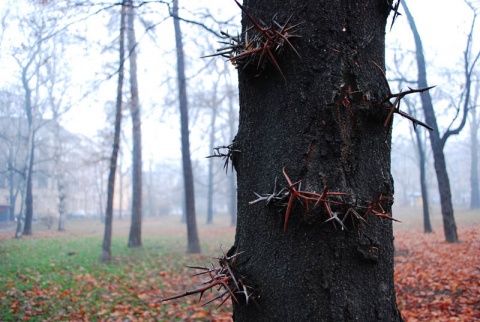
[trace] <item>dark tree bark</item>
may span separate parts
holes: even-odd
[[[241,151],[233,156],[238,180],[238,218],[235,245],[240,254],[236,266],[245,284],[253,287],[259,297],[248,305],[234,303],[234,321],[402,321],[396,302],[393,274],[394,266],[393,232],[391,222],[370,213],[366,216],[368,225],[363,225],[355,218],[355,226],[347,217],[346,224],[349,231],[341,230],[338,221],[335,229],[332,221],[324,223],[329,217],[322,202],[315,207],[312,202],[308,210],[297,199],[284,232],[285,207],[271,204],[266,207],[263,203],[248,204],[257,197],[253,193],[271,193],[278,177],[277,192],[287,184],[282,173],[283,166],[293,182],[301,180],[301,191],[322,192],[327,186],[330,191],[349,193],[345,206],[332,205],[332,210],[342,219],[349,206],[364,215],[370,202],[393,195],[393,181],[390,170],[391,124],[384,126],[388,111],[381,103],[387,95],[387,88],[381,73],[374,63],[384,66],[385,30],[386,20],[390,10],[389,1],[290,1],[244,0],[244,7],[260,20],[270,23],[272,16],[282,25],[293,13],[292,24],[304,21],[300,30],[295,33],[303,37],[291,39],[302,58],[297,57],[287,44],[278,62],[287,80],[271,64],[258,76],[254,67],[239,70],[240,110],[239,131],[235,140],[235,148]],[[251,25],[244,14],[242,24],[244,30]],[[383,208],[390,213],[392,202],[383,202]]]
[[[185,198],[187,234],[188,243],[187,248],[187,253],[200,253],[201,251],[198,235],[195,208],[194,183],[193,173],[190,155],[189,128],[188,121],[188,107],[186,87],[185,67],[183,46],[182,35],[180,27],[180,21],[178,15],[178,0],[174,0],[172,13],[174,24],[176,46],[177,62],[177,70],[181,126],[182,163],[183,167]]]
[[[105,217],[104,237],[102,247],[102,251],[99,260],[102,262],[111,262],[111,245],[113,222],[113,207],[117,162],[120,146],[121,123],[122,117],[123,84],[124,78],[124,60],[125,56],[124,52],[125,42],[125,32],[126,0],[123,0],[121,8],[119,43],[119,64],[116,99],[116,107],[114,131],[113,145],[110,163],[108,182],[107,201]]]
[[[132,0],[126,2],[127,8],[127,22],[128,30],[127,34],[128,40],[130,71],[130,84],[131,100],[130,109],[132,121],[133,152],[132,169],[132,211],[130,232],[129,236],[128,247],[142,247],[141,233],[142,223],[142,149],[141,126],[140,108],[137,77],[136,48],[136,40],[134,26],[134,10]]]
[[[470,102],[471,80],[472,71],[478,59],[478,54],[470,61],[473,28],[475,23],[475,17],[467,42],[467,47],[464,54],[465,80],[465,89],[463,101],[463,107],[458,108],[461,112],[461,117],[460,124],[454,129],[449,128],[441,137],[439,130],[431,98],[429,92],[424,93],[421,97],[426,123],[430,125],[434,130],[430,132],[430,139],[434,160],[434,165],[438,183],[444,229],[446,241],[451,243],[459,241],[458,236],[451,197],[451,189],[445,160],[444,149],[446,143],[449,137],[460,133],[466,123],[468,112],[468,107]],[[401,1],[415,40],[417,65],[418,71],[418,83],[419,87],[428,87],[425,59],[422,42],[414,20],[405,1]]]

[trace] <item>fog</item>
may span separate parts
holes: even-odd
[[[103,2],[41,1],[5,1],[1,6],[0,71],[3,76],[0,82],[0,131],[2,138],[0,153],[0,203],[12,206],[16,216],[22,209],[23,170],[26,165],[28,128],[25,110],[25,90],[22,84],[22,71],[26,71],[31,92],[34,113],[36,154],[33,173],[34,216],[39,217],[58,217],[59,179],[64,186],[67,217],[103,217],[105,210],[109,155],[111,151],[115,102],[116,75],[118,70],[118,7]],[[214,32],[227,31],[233,34],[240,30],[240,11],[233,1],[185,1],[180,11],[184,36],[187,71],[191,145],[190,149],[194,172],[197,215],[202,218],[207,214],[209,162],[213,162],[213,210],[216,216],[229,216],[231,168],[224,169],[224,160],[206,157],[213,154],[210,136],[213,132],[213,147],[231,144],[238,122],[237,74],[231,63],[219,58],[199,58],[214,53],[220,45]],[[143,137],[143,199],[145,216],[181,216],[183,212],[183,185],[180,146],[180,118],[178,110],[175,50],[172,19],[165,3],[147,1],[138,7],[136,20],[138,73]],[[430,84],[438,86],[431,91],[441,131],[447,130],[452,121],[458,123],[457,106],[463,95],[462,61],[473,14],[464,1],[423,1],[410,4],[424,43]],[[411,122],[396,115],[393,127],[392,172],[395,182],[395,207],[421,206],[419,179],[418,154]],[[416,84],[395,81],[402,77],[412,81],[416,80],[415,49],[412,35],[405,17],[400,15],[390,31],[387,25],[386,68],[392,91],[396,92]],[[447,141],[445,151],[455,207],[466,208],[470,204],[471,126],[475,120],[471,115],[460,134]],[[125,89],[125,102],[120,156],[113,213],[119,217],[128,215],[131,207],[131,122],[128,107],[128,93]],[[433,206],[438,205],[439,198],[429,141],[425,140],[429,195]],[[472,107],[478,104],[478,65],[473,85]],[[410,103],[422,120],[420,99],[411,98]],[[480,46],[475,40],[471,51],[476,52]],[[215,128],[211,128],[213,112],[216,114]],[[425,139],[428,132],[419,126]],[[478,38],[477,26],[474,35]]]

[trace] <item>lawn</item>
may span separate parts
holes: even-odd
[[[89,220],[69,221],[66,232],[60,233],[47,230],[39,224],[34,226],[35,236],[13,239],[13,227],[0,229],[0,321],[56,321],[76,320],[101,321],[131,320],[140,321],[231,321],[231,304],[227,302],[218,310],[215,303],[204,306],[199,305],[197,297],[191,297],[164,303],[159,302],[161,298],[181,293],[200,283],[199,278],[189,278],[192,272],[184,265],[207,265],[215,261],[212,257],[221,255],[220,244],[227,251],[233,241],[235,230],[228,226],[228,218],[217,218],[215,224],[207,227],[199,217],[199,227],[203,255],[185,255],[186,241],[184,226],[176,216],[156,219],[147,218],[144,227],[143,249],[130,249],[126,248],[129,223],[127,219],[114,222],[114,238],[112,248],[115,260],[110,264],[98,263],[103,225],[98,221]],[[395,276],[397,293],[397,302],[406,321],[472,321],[480,318],[480,214],[464,211],[457,214],[461,243],[451,245],[443,242],[443,233],[438,214],[433,216],[434,234],[422,234],[420,216],[414,208],[408,211],[397,211],[403,224],[395,224],[396,270]],[[206,294],[202,303],[214,295]]]

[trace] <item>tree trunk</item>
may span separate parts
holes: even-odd
[[[478,133],[479,123],[477,119],[476,110],[476,103],[478,99],[480,89],[478,88],[479,84],[477,82],[477,89],[475,95],[475,97],[471,111],[472,119],[471,117],[470,127],[471,149],[471,173],[470,178],[471,190],[470,205],[470,209],[476,209],[480,208],[480,195],[479,188],[478,165]]]
[[[440,136],[435,114],[430,93],[427,91],[421,95],[421,99],[426,121],[434,130],[429,133],[434,160],[434,167],[436,172],[440,197],[445,237],[447,242],[458,242],[458,237],[451,197],[451,189],[445,160],[445,156],[443,151],[444,143]],[[428,87],[425,61],[421,39],[412,16],[409,11],[405,1],[401,1],[414,37],[416,49],[416,54],[418,73],[418,84],[420,88]]]
[[[416,139],[417,146],[419,154],[419,158],[420,182],[422,198],[423,215],[424,223],[424,233],[429,233],[433,232],[430,220],[429,205],[428,190],[427,186],[426,169],[426,159],[425,152],[423,146],[423,142],[421,134],[420,129],[415,129]]]
[[[229,176],[229,201],[230,223],[231,227],[236,226],[237,220],[237,192],[236,175],[232,168],[232,172]],[[236,121],[234,107],[234,101],[236,97],[230,87],[229,90],[228,96],[229,112],[229,119],[230,137],[233,141],[235,134],[237,130]]]
[[[122,117],[123,84],[124,78],[124,48],[125,30],[126,0],[123,0],[121,8],[119,44],[119,64],[117,88],[116,99],[116,109],[114,131],[114,136],[112,152],[110,160],[110,170],[108,180],[107,202],[105,218],[104,237],[102,247],[102,251],[99,260],[102,262],[111,262],[111,245],[113,222],[113,207],[117,162],[120,146],[121,123]]]
[[[26,172],[26,182],[25,205],[25,221],[22,235],[32,235],[33,208],[33,198],[32,183],[32,179],[34,160],[34,139],[33,128],[29,129],[29,133],[28,146],[28,156],[27,158],[28,162]]]
[[[208,169],[208,181],[207,204],[207,217],[206,224],[213,224],[213,203],[214,187],[214,183],[213,158],[209,158]],[[210,127],[210,131],[209,146],[210,146],[209,151],[213,151],[215,144],[215,129],[216,131],[215,125],[217,113],[217,108],[214,103],[212,106],[212,111]],[[216,100],[216,85],[214,89],[213,102],[217,101]]]
[[[229,202],[230,224],[232,227],[236,226],[237,220],[237,192],[236,179],[236,175],[233,171],[229,176],[229,196],[230,194]]]
[[[25,108],[27,117],[28,127],[27,157],[26,162],[26,173],[25,178],[26,182],[25,187],[25,213],[24,220],[23,235],[32,235],[33,207],[32,177],[33,172],[35,144],[34,143],[34,125],[31,96],[31,90],[28,83],[27,72],[31,62],[33,62],[33,58],[22,71],[22,82],[25,92]]]
[[[132,0],[127,0],[128,9],[127,13],[129,58],[130,68],[130,80],[131,102],[130,108],[132,121],[133,152],[132,169],[132,211],[131,224],[128,245],[130,247],[142,247],[141,233],[142,217],[142,150],[141,127],[140,109],[138,89],[136,55],[136,42],[134,26],[134,10]]]
[[[15,180],[14,177],[19,175],[15,174],[13,158],[13,152],[11,147],[9,147],[8,150],[8,165],[7,163],[8,171],[8,184],[9,194],[10,216],[10,221],[11,221],[15,220],[16,210],[16,202],[19,190],[18,188],[18,184]]]
[[[185,193],[186,221],[187,227],[187,236],[188,242],[187,249],[187,253],[200,253],[201,251],[198,235],[195,208],[194,183],[192,167],[190,155],[189,129],[188,118],[188,108],[186,88],[185,68],[182,35],[180,27],[180,22],[178,16],[178,0],[173,0],[173,17],[175,34],[177,61],[177,69],[181,125],[181,133],[182,157]]]
[[[270,24],[272,17],[281,25],[293,14],[291,24],[304,22],[296,33],[302,36],[290,40],[303,58],[298,57],[287,44],[278,62],[286,78],[271,64],[259,75],[255,64],[239,70],[240,110],[239,131],[236,138],[234,160],[238,181],[238,218],[235,245],[239,253],[236,268],[244,283],[254,288],[257,295],[256,304],[234,303],[234,321],[402,321],[396,302],[393,274],[394,264],[393,232],[390,220],[375,215],[367,209],[378,201],[386,212],[390,213],[393,181],[390,171],[391,125],[383,126],[388,113],[384,106],[379,105],[387,95],[387,88],[381,73],[374,63],[384,66],[385,26],[391,3],[381,0],[362,2],[350,0],[328,2],[291,0],[287,1],[244,0],[245,8],[260,20]],[[286,190],[292,196],[293,187],[304,192],[342,192],[350,194],[342,198],[332,198],[341,204],[320,201],[318,205],[295,199],[285,231],[285,197],[280,204],[271,203],[267,206],[261,203],[249,204],[256,197],[254,193],[271,193],[277,180],[276,192],[288,184],[282,172],[283,167],[293,183],[301,179],[301,186],[293,184]],[[368,226],[352,215],[344,220],[348,230],[342,229],[339,221],[326,221],[334,215],[342,219],[350,207],[367,218]],[[242,30],[252,25],[243,15]],[[333,209],[330,215],[326,212],[327,204]]]

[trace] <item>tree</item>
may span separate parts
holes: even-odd
[[[181,133],[182,159],[184,182],[186,219],[188,244],[187,247],[187,253],[200,253],[201,251],[198,235],[196,220],[195,206],[194,183],[190,152],[189,128],[188,121],[188,105],[186,89],[185,67],[183,46],[182,35],[180,25],[180,21],[178,13],[178,0],[174,0],[172,13],[174,25],[176,47],[177,65],[178,90],[181,122]]]
[[[477,75],[474,97],[471,108],[470,130],[471,148],[471,153],[470,184],[471,188],[470,205],[470,209],[476,209],[480,208],[479,176],[478,173],[478,133],[480,125],[480,121],[477,115],[477,103],[479,98],[480,90],[480,81]]]
[[[23,118],[18,116],[20,111],[23,109],[22,104],[22,96],[19,94],[15,94],[8,90],[2,90],[0,93],[0,104],[2,107],[0,121],[0,164],[2,164],[1,178],[2,182],[6,182],[6,187],[8,190],[8,202],[10,206],[10,220],[13,221],[16,214],[16,203],[18,195],[22,191],[24,168],[25,168],[24,161],[24,153],[26,126]]]
[[[127,13],[127,22],[128,30],[127,34],[128,40],[130,71],[130,81],[131,103],[130,108],[132,123],[133,149],[132,174],[132,217],[128,245],[130,247],[142,247],[141,235],[142,215],[142,150],[141,127],[140,109],[138,89],[136,54],[136,46],[137,46],[134,27],[134,9],[132,1],[128,0],[126,4],[128,8]]]
[[[418,161],[417,159],[420,175],[420,185],[421,191],[422,201],[424,228],[424,233],[429,233],[433,232],[430,219],[429,204],[429,200],[427,184],[427,177],[426,164],[427,158],[425,150],[425,143],[423,138],[421,129],[418,127],[414,127],[413,130],[415,133],[415,140],[418,153]],[[409,114],[416,117],[416,111],[410,103],[409,100],[405,100],[408,107]]]
[[[390,216],[393,182],[390,171],[391,121],[384,127],[391,105],[387,103],[388,90],[380,68],[384,65],[385,24],[393,2],[380,0],[366,2],[348,1],[319,2],[315,1],[245,1],[244,6],[256,19],[267,23],[263,32],[243,13],[242,28],[250,33],[247,39],[261,39],[249,45],[232,60],[239,66],[240,122],[234,145],[233,163],[237,172],[238,188],[238,221],[234,248],[227,255],[237,252],[236,268],[243,283],[253,288],[257,305],[234,302],[234,321],[402,321],[396,305],[393,275],[393,235]],[[269,28],[276,29],[276,33],[263,36]],[[282,57],[275,56],[279,47],[283,47]],[[364,216],[368,225],[362,224]]]
[[[429,199],[427,180],[427,159],[425,142],[422,130],[420,127],[414,126],[411,130],[412,139],[414,138],[416,144],[417,157],[416,161],[419,167],[420,185],[422,201],[424,228],[424,233],[429,233],[433,231],[430,220]],[[395,80],[399,81],[399,87],[401,87],[404,82],[411,84],[416,84],[416,82],[408,80],[406,76],[401,71],[401,64],[405,59],[405,55],[400,55],[400,57],[395,53],[394,57],[395,67],[395,71],[399,74],[399,78]],[[419,113],[410,99],[406,98],[404,100],[407,106],[408,113],[412,116],[416,118]]]
[[[447,140],[452,136],[460,133],[466,123],[470,101],[471,84],[472,74],[480,55],[480,52],[474,56],[471,52],[476,15],[474,15],[464,54],[464,74],[465,78],[464,91],[458,105],[456,115],[460,117],[460,122],[456,128],[452,128],[453,122],[450,125],[443,135],[440,135],[431,97],[428,92],[421,96],[423,109],[425,116],[425,120],[434,130],[429,134],[434,160],[434,165],[436,173],[441,204],[443,223],[446,241],[451,243],[458,242],[458,235],[455,221],[451,195],[451,189],[445,160],[444,149]],[[402,4],[415,40],[416,54],[418,74],[418,85],[421,87],[427,87],[428,85],[425,60],[422,42],[414,20],[404,0]]]
[[[23,229],[23,235],[32,235],[33,207],[32,176],[34,163],[35,149],[35,143],[34,138],[35,134],[34,113],[34,108],[32,100],[32,91],[30,83],[32,77],[37,74],[39,66],[34,64],[38,54],[40,53],[41,45],[41,41],[39,41],[31,52],[26,63],[22,64],[21,60],[17,58],[17,61],[20,67],[22,84],[25,94],[25,112],[27,117],[28,127],[27,151],[25,175],[25,190],[24,197],[25,209],[24,207],[25,214],[24,218],[25,222]],[[34,70],[32,73],[30,70],[33,65]]]
[[[229,201],[230,223],[231,226],[235,226],[237,221],[237,193],[236,174],[232,171],[229,176]],[[229,107],[228,114],[229,132],[230,140],[233,141],[235,135],[238,119],[237,121],[236,116],[237,112],[234,107],[234,100],[237,99],[237,94],[229,84],[227,89],[228,93],[227,97],[228,99],[228,105]]]
[[[208,186],[207,199],[207,217],[206,224],[213,224],[213,206],[214,184],[214,162],[213,158],[210,158],[208,164],[208,181],[207,188]],[[214,83],[211,101],[212,102],[211,109],[210,129],[209,138],[209,151],[213,151],[215,147],[216,117],[217,119],[218,107],[217,96],[218,80]]]
[[[119,43],[119,63],[117,87],[116,100],[116,107],[114,131],[112,154],[111,155],[108,181],[107,200],[105,219],[105,225],[104,238],[102,246],[102,252],[100,256],[100,262],[107,262],[111,261],[111,243],[113,219],[113,208],[117,162],[120,146],[120,135],[121,131],[122,109],[123,89],[124,71],[124,61],[125,57],[124,50],[125,26],[126,7],[125,4],[126,0],[123,0],[121,8]]]
[[[415,135],[418,152],[419,159],[418,160],[418,164],[420,172],[420,182],[422,198],[423,215],[424,223],[424,232],[429,233],[433,231],[430,220],[429,205],[428,190],[427,186],[426,165],[426,155],[424,147],[424,144],[420,130],[417,128],[413,130],[415,130]]]

